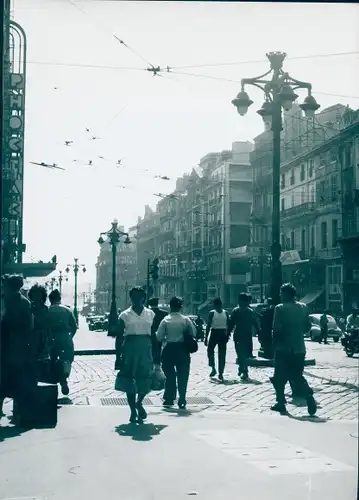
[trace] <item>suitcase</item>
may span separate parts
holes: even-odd
[[[57,423],[58,386],[54,384],[37,383],[38,384],[31,397],[21,398],[14,400],[14,418],[17,425],[27,428],[51,428],[56,427]]]

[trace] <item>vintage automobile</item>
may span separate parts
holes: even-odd
[[[320,322],[321,314],[310,314],[311,325],[311,329],[308,333],[308,337],[313,341],[319,341],[321,337],[321,331]],[[332,338],[334,342],[338,342],[342,335],[342,331],[338,326],[335,320],[331,315],[327,315],[328,321],[328,339]]]
[[[95,316],[90,319],[88,324],[90,332],[91,331],[103,331],[107,330],[108,324],[108,320],[104,317],[106,316]]]

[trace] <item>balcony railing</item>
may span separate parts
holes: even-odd
[[[327,248],[318,250],[316,254],[317,258],[322,259],[331,259],[340,258],[342,255],[342,251],[340,246],[336,246],[338,247]]]
[[[302,216],[304,216],[310,214],[314,214],[316,209],[316,206],[315,202],[307,202],[287,209],[281,210],[281,219]]]

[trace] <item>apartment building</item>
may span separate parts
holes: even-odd
[[[344,299],[343,288],[342,252],[339,242],[343,232],[343,223],[347,218],[343,203],[343,149],[349,138],[353,138],[353,127],[350,131],[344,117],[348,109],[341,105],[335,105],[323,111],[316,119],[317,131],[314,126],[310,130],[310,138],[302,142],[301,152],[282,160],[281,171],[281,233],[283,280],[293,282],[297,287],[298,292],[304,302],[310,304],[313,309],[322,310],[326,307],[333,312],[341,311]],[[256,153],[253,163],[257,179],[254,187],[255,191],[253,211],[254,221],[254,242],[259,246],[260,240],[258,226],[264,226],[265,232],[263,245],[269,250],[270,220],[264,213],[271,214],[271,201],[265,191],[265,185],[269,189],[270,174],[267,168],[267,176],[261,175]],[[352,186],[348,188],[353,197],[353,155],[350,161],[351,169],[349,177]],[[266,160],[270,160],[268,154]]]
[[[232,264],[230,257],[230,250],[247,243],[249,238],[252,176],[249,157],[253,147],[249,142],[237,142],[232,145],[232,149],[216,153],[209,153],[200,160],[199,166],[178,180],[174,192],[158,203],[155,211],[138,221],[138,261],[143,258],[144,246],[151,247],[152,255],[160,258],[160,276],[158,282],[158,293],[162,301],[166,301],[175,293],[183,297],[187,312],[205,311],[213,297],[220,295],[228,306],[236,303],[238,294],[244,287],[246,270]],[[145,221],[151,226],[150,237],[144,230]]]

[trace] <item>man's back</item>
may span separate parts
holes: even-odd
[[[305,354],[306,350],[305,346],[304,335],[309,331],[310,327],[309,312],[307,306],[300,302],[292,301],[294,302],[286,302],[275,307],[273,323],[274,345],[276,351],[286,352],[290,352],[298,354]]]
[[[255,312],[251,308],[247,307],[240,307],[238,306],[232,311],[231,320],[235,330],[234,333],[234,340],[239,339],[243,337],[252,337],[253,329],[257,323],[257,318]]]
[[[53,333],[63,333],[72,334],[76,332],[77,327],[75,319],[71,310],[67,306],[60,304],[54,304],[49,307],[48,314],[49,324],[50,328]]]

